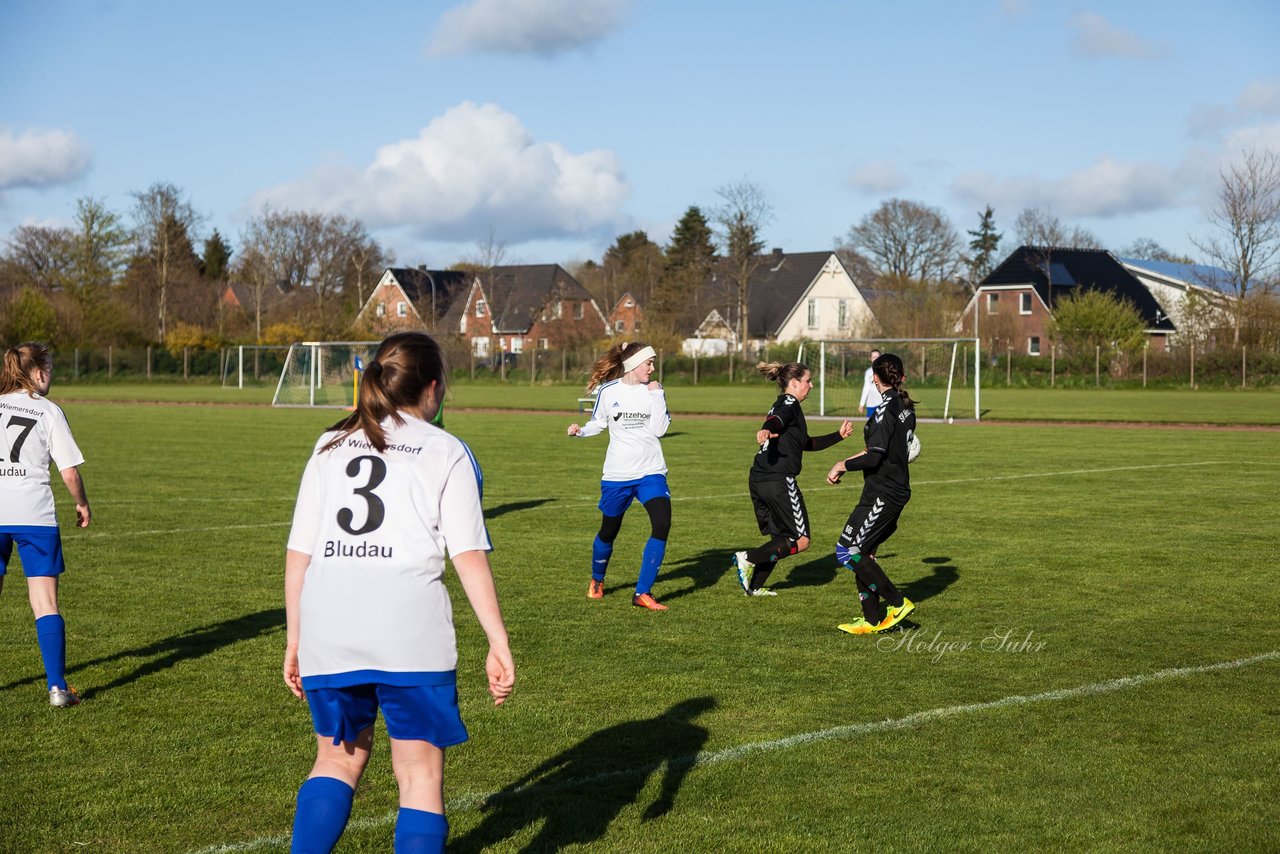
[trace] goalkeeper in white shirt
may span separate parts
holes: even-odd
[[[651,590],[663,561],[671,523],[671,500],[666,478],[667,469],[659,440],[671,422],[662,385],[653,379],[655,352],[651,346],[624,342],[609,349],[593,366],[586,391],[597,393],[591,419],[583,425],[570,424],[567,431],[570,437],[588,437],[608,431],[610,439],[603,468],[599,507],[603,518],[592,548],[592,570],[587,595],[591,599],[603,598],[606,571],[625,511],[636,498],[647,509],[652,531],[645,547],[631,604],[657,612],[668,609],[653,597]]]

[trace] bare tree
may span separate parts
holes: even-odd
[[[722,269],[730,289],[737,315],[736,323],[742,354],[746,354],[748,345],[750,288],[753,275],[765,260],[761,254],[764,244],[761,232],[764,226],[772,217],[772,207],[762,188],[745,179],[720,187],[715,191],[723,203],[712,212],[722,250]]]
[[[1241,330],[1245,317],[1247,300],[1253,295],[1265,296],[1275,288],[1280,267],[1280,154],[1274,151],[1246,150],[1241,162],[1220,173],[1221,184],[1216,202],[1206,217],[1214,232],[1192,242],[1215,265],[1224,269],[1228,275],[1226,282],[1214,283],[1232,298],[1233,343],[1239,346]]]
[[[75,235],[70,229],[25,225],[16,228],[7,243],[7,249],[2,259],[5,270],[4,278],[7,286],[14,289],[29,285],[46,292],[66,285],[72,263],[72,247]]]
[[[923,282],[941,282],[954,277],[960,263],[958,234],[944,213],[937,209],[912,201],[894,198],[885,202],[849,230],[847,241],[850,246],[863,252],[877,268],[881,275],[901,280],[914,279]]]
[[[198,269],[194,266],[195,256],[192,244],[193,233],[203,219],[182,195],[180,190],[172,183],[156,182],[147,191],[132,193],[135,203],[133,210],[134,225],[133,234],[136,255],[149,271],[155,294],[156,340],[163,341],[167,331],[170,292],[179,279]]]
[[[1093,233],[1079,226],[1066,227],[1055,214],[1048,210],[1036,208],[1026,208],[1017,217],[1014,228],[1021,245],[1040,247],[1085,249],[1103,249],[1102,243]]]

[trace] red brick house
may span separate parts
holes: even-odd
[[[641,331],[644,314],[643,309],[638,300],[632,293],[626,292],[620,298],[618,302],[608,316],[609,327],[613,334],[630,337]]]
[[[555,349],[609,337],[610,327],[603,313],[590,293],[564,269],[555,264],[499,266],[473,277],[458,317],[456,330],[471,342],[473,356],[497,360],[499,352],[518,355],[526,350]]]
[[[425,265],[414,268],[387,268],[357,315],[355,322],[356,327],[370,334],[382,336],[402,331],[424,331],[433,332],[446,326],[446,318],[458,297],[466,292],[470,275],[462,271],[446,270],[429,270]]]

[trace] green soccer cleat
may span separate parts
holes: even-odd
[[[873,625],[863,618],[859,618],[851,623],[841,624],[837,626],[838,629],[849,634],[860,635],[872,634],[878,627]]]

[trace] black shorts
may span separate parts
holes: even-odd
[[[785,537],[792,540],[810,536],[807,512],[802,494],[794,478],[782,479],[749,479],[749,489],[760,532],[769,537]]]
[[[898,528],[898,520],[904,507],[880,497],[869,497],[864,495],[851,514],[838,540],[837,554],[844,552],[851,554],[875,554],[878,547],[886,541]]]

